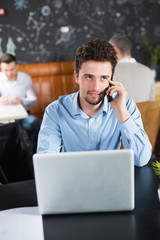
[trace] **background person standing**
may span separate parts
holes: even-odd
[[[131,55],[131,43],[128,37],[122,34],[116,34],[110,38],[109,41],[112,45],[117,53],[118,63],[115,69],[114,77],[114,81],[121,82],[127,91],[128,92],[128,96],[130,97],[136,102],[153,101],[154,99],[155,92],[154,87],[154,77],[152,72],[150,68],[142,64],[137,62]]]

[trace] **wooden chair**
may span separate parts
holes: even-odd
[[[156,99],[155,101],[149,101],[137,103],[137,106],[141,114],[141,115],[143,122],[144,128],[147,134],[152,145],[152,152],[156,154],[157,157],[160,153],[160,99]]]

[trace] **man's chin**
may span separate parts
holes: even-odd
[[[103,98],[98,99],[90,100],[87,98],[85,98],[86,102],[90,104],[91,105],[96,105],[100,103],[104,98],[102,99]]]

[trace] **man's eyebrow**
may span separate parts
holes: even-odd
[[[109,78],[111,76],[107,75],[103,75],[100,77],[104,77]]]
[[[84,73],[83,77],[84,76],[93,76],[93,74],[88,73]]]
[[[92,74],[88,73],[84,73],[83,76],[95,76]],[[103,74],[103,75],[100,76],[103,77],[109,78],[111,76],[107,75]]]

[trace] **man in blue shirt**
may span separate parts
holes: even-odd
[[[104,150],[119,149],[121,145],[121,138],[125,149],[133,149],[135,166],[143,166],[148,163],[152,152],[152,148],[147,135],[144,130],[139,110],[131,99],[127,97],[128,95],[122,84],[111,80],[117,61],[116,53],[111,44],[104,40],[94,38],[89,40],[77,49],[75,59],[75,80],[79,87],[79,91],[69,95],[63,96],[49,105],[46,109],[39,134],[37,153],[48,153],[64,151],[64,152],[77,151]],[[112,101],[108,101],[110,97]]]

